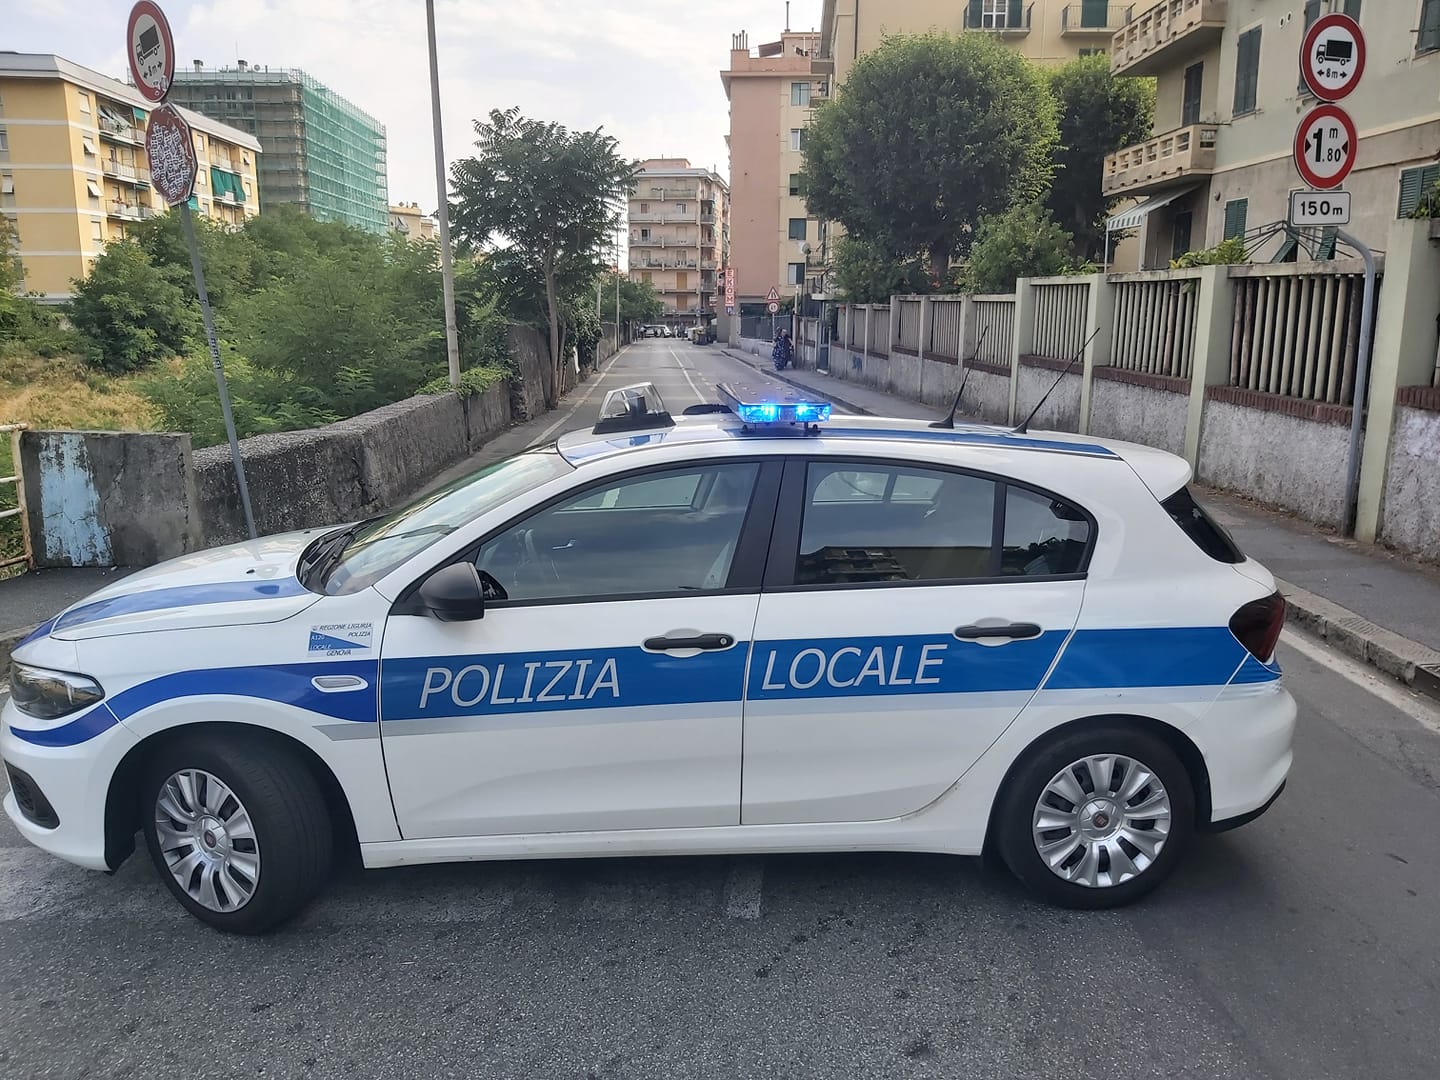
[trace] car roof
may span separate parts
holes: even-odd
[[[1020,432],[1001,425],[957,422],[953,428],[935,428],[922,420],[836,414],[817,431],[823,439],[811,443],[815,452],[830,455],[887,445],[893,452],[943,446],[1000,449],[1128,464],[1158,499],[1167,498],[1189,482],[1192,472],[1186,460],[1162,450],[1131,443],[1063,432],[1041,431]],[[748,429],[730,414],[676,417],[674,426],[597,435],[589,431],[575,431],[560,437],[556,448],[575,467],[623,456],[637,458],[636,463],[661,448],[723,446],[730,452],[742,441],[762,454],[794,453],[805,436],[790,430],[770,432]]]

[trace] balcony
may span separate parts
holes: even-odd
[[[1124,148],[1105,157],[1102,191],[1105,196],[1138,195],[1174,186],[1189,179],[1206,177],[1213,171],[1218,126],[1213,124],[1198,124],[1176,129],[1141,143]]]
[[[964,30],[992,33],[1002,36],[1022,36],[1030,34],[1033,8],[1033,3],[1024,8],[1023,13],[1018,22],[1011,21],[1009,14],[1011,9],[1008,4],[1004,10],[997,13],[980,13],[972,20],[971,13],[972,5],[966,4],[962,25]]]
[[[108,216],[128,221],[138,221],[154,217],[156,213],[155,207],[138,204],[127,203],[122,200],[110,200],[108,210]]]
[[[643,191],[643,197],[655,201],[699,201],[699,196],[698,190],[693,188],[677,188],[658,186],[651,186]],[[641,193],[637,188],[636,198],[642,197]]]
[[[1120,28],[1131,21],[1134,5],[1103,5],[1083,3],[1073,3],[1062,9],[1062,36],[1087,37],[1093,35],[1112,35]]]
[[[718,269],[718,262],[713,259],[701,259],[699,265],[701,270],[712,271]]]
[[[1219,43],[1226,23],[1227,0],[1163,0],[1160,4],[1128,22],[1113,34],[1111,49],[1111,70],[1113,75],[1148,76],[1159,74]]]
[[[117,161],[102,158],[102,170],[105,175],[119,179],[127,183],[149,185],[151,181],[149,169]]]
[[[134,127],[102,116],[98,122],[101,138],[133,145],[141,145],[143,141],[143,133]]]

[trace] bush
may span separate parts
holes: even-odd
[[[85,340],[85,355],[95,366],[113,375],[142,369],[157,360],[181,354],[204,339],[201,316],[173,275],[156,266],[147,252],[133,241],[112,242],[95,262],[89,277],[77,282],[69,317]]]
[[[1244,238],[1232,236],[1211,248],[1188,252],[1177,259],[1171,261],[1170,266],[1174,269],[1184,269],[1212,265],[1226,265],[1244,263],[1247,259]]]
[[[453,390],[463,397],[478,396],[511,376],[508,368],[482,366],[469,368],[461,373],[458,386]],[[419,388],[416,393],[426,395],[441,395],[452,391],[447,374],[433,379]]]
[[[1081,267],[1073,251],[1071,234],[1058,224],[1046,209],[1035,203],[1017,205],[1004,213],[982,219],[970,252],[970,259],[965,278],[966,287],[974,292],[993,293],[1014,291],[1017,278],[1051,276],[1073,272]]]

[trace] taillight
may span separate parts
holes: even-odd
[[[1268,662],[1274,654],[1285,621],[1286,603],[1281,593],[1277,592],[1268,597],[1245,604],[1230,619],[1229,628],[1237,640],[1260,662]]]

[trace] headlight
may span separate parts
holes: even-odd
[[[93,678],[80,674],[61,672],[30,666],[11,660],[11,696],[18,709],[30,716],[46,720],[59,718],[101,701],[105,695],[103,689]]]

